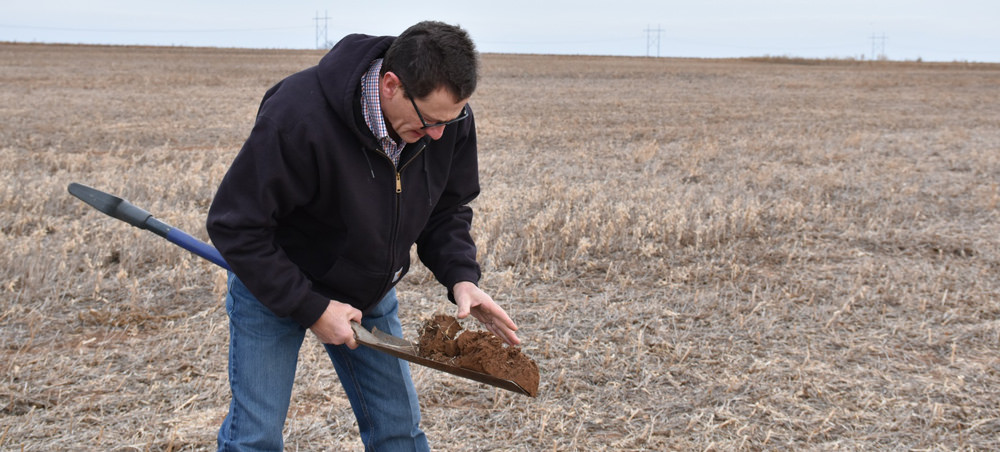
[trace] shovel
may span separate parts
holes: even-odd
[[[148,230],[189,251],[227,270],[232,271],[216,248],[182,231],[156,219],[152,214],[132,204],[126,200],[78,183],[72,183],[67,187],[70,193],[94,208],[110,216],[139,228]],[[530,396],[529,392],[513,381],[499,378],[491,375],[436,361],[420,356],[417,345],[374,328],[370,332],[360,324],[352,321],[355,340],[360,344],[410,362],[514,392]]]

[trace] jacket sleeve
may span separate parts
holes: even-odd
[[[476,258],[476,246],[471,235],[471,226],[473,218],[473,210],[468,204],[478,196],[480,189],[478,172],[477,147],[474,120],[470,116],[463,129],[453,151],[452,165],[445,188],[434,209],[428,222],[417,241],[417,249],[420,259],[434,274],[437,280],[448,289],[449,299],[454,302],[451,291],[452,287],[458,282],[467,281],[478,284],[482,272]]]
[[[313,291],[311,283],[299,267],[289,260],[284,251],[275,244],[276,220],[309,200],[314,192],[317,181],[310,151],[302,146],[289,146],[282,131],[265,117],[259,117],[252,132],[221,182],[208,214],[207,227],[210,238],[237,276],[258,300],[280,317],[290,317],[305,327],[309,327],[323,314],[330,300]]]

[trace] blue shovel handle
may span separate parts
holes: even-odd
[[[150,213],[138,207],[123,199],[84,185],[76,183],[70,183],[68,189],[70,193],[96,209],[112,217],[130,224],[138,228],[148,230],[189,251],[218,265],[227,270],[231,269],[216,248],[180,230],[158,220]]]

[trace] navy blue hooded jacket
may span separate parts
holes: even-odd
[[[423,139],[404,148],[398,169],[380,148],[360,114],[361,76],[375,59],[382,57],[394,38],[351,35],[344,38],[315,66],[287,77],[265,93],[252,131],[223,179],[210,209],[206,225],[211,239],[234,272],[258,299],[278,316],[289,317],[308,328],[322,315],[331,299],[350,304],[366,313],[409,271],[411,246],[416,242],[419,258],[447,289],[462,281],[479,282],[480,272],[470,231],[473,212],[468,205],[479,193],[475,124],[472,112],[466,120],[447,126],[439,140]]]

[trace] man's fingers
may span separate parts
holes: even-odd
[[[349,320],[360,324],[363,316],[361,311],[357,309],[352,307],[352,311],[350,311],[351,313],[349,317]]]
[[[510,345],[520,345],[520,340],[514,332],[519,328],[500,306],[487,294],[471,283],[461,282],[454,286],[455,300],[457,307],[457,319],[463,319],[471,315],[477,319],[486,329]]]
[[[499,327],[503,327],[511,331],[515,331],[519,328],[508,315],[497,307],[498,311],[491,311],[480,305],[476,310],[473,311],[473,316],[485,325],[495,325]]]
[[[355,339],[351,322],[361,323],[362,315],[361,311],[349,305],[332,300],[321,316],[310,328],[324,344],[337,345],[341,344],[345,345],[354,350],[358,345]]]
[[[520,340],[513,330],[507,329],[501,329],[500,334],[496,334],[507,343],[514,346],[519,345],[521,341]]]
[[[512,321],[508,318],[489,316],[477,317],[486,329],[510,345],[519,345],[520,341],[515,332],[517,328]]]

